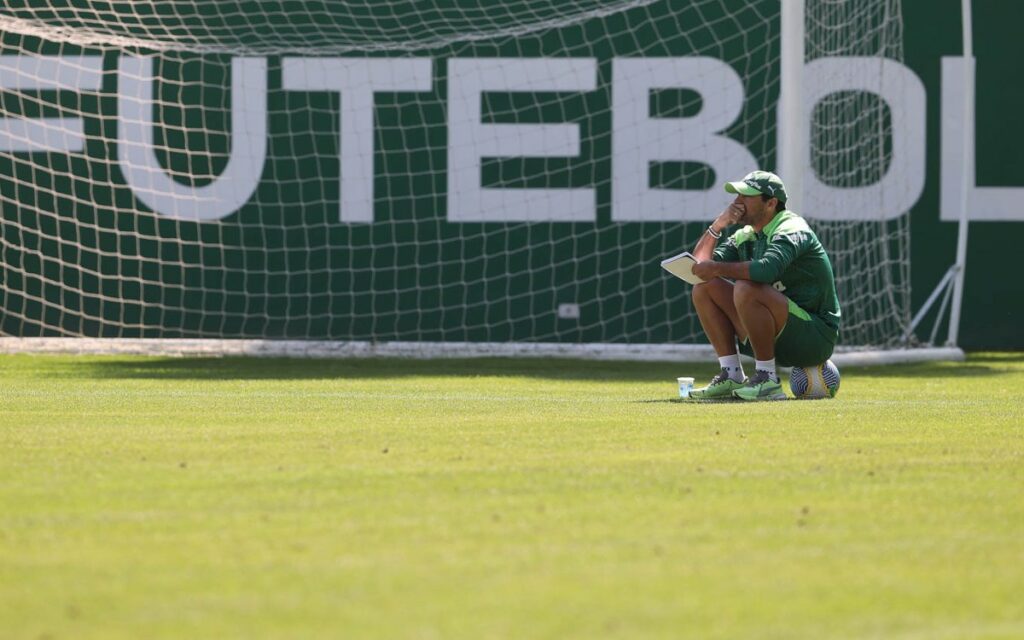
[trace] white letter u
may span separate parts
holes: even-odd
[[[172,179],[160,165],[155,152],[153,120],[154,82],[152,57],[122,56],[119,61],[118,92],[118,160],[128,185],[139,200],[158,214],[182,220],[201,221],[217,220],[232,214],[248,201],[258,185],[265,160],[267,143],[267,67],[265,58],[233,58],[232,63],[232,112],[231,155],[223,172],[213,183],[197,187],[184,185]]]

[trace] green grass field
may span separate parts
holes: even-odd
[[[738,638],[1018,639],[1024,637],[1024,354],[976,354],[968,362],[846,369],[836,400],[747,404],[682,404],[674,401],[676,375],[711,376],[711,366],[555,361],[341,361],[10,356],[0,357],[0,638]]]

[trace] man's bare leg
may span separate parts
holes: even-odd
[[[736,354],[736,338],[744,339],[747,335],[734,302],[734,285],[723,279],[716,278],[707,282],[693,286],[692,297],[697,313],[705,333],[719,357]]]
[[[750,342],[757,360],[762,361],[773,360],[775,356],[775,339],[784,327],[788,318],[788,299],[769,285],[740,279],[733,287],[733,300],[739,321]]]
[[[708,385],[691,391],[690,398],[700,400],[715,400],[732,399],[732,392],[743,385],[744,375],[737,351],[736,338],[744,339],[745,335],[734,301],[733,285],[727,281],[716,278],[695,286],[692,294],[695,306],[703,328],[718,356],[722,370]]]
[[[747,281],[738,281],[734,287],[734,300],[741,322],[746,330],[755,355],[755,373],[747,380],[747,384],[742,388],[734,391],[734,397],[746,400],[773,400],[786,398],[776,370],[775,353],[775,339],[785,326],[788,319],[788,299],[769,285]]]

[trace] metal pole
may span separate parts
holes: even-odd
[[[788,197],[787,208],[799,210],[802,203],[803,189],[803,174],[808,143],[806,133],[807,129],[804,117],[802,80],[805,61],[805,0],[781,0],[780,90],[777,137],[776,143],[779,168],[778,172],[785,183]]]
[[[976,165],[974,155],[975,99],[975,62],[973,54],[973,40],[971,0],[962,0],[962,26],[963,36],[964,76],[963,97],[964,101],[962,131],[963,152],[965,170],[962,177],[963,182],[961,190],[961,207],[958,231],[956,260],[955,267],[957,271],[953,286],[953,295],[950,313],[949,331],[946,346],[957,346],[965,277],[968,231],[968,197],[976,183]]]
[[[945,312],[948,303],[949,303],[952,290],[952,287],[947,287],[938,311],[937,317],[941,320]],[[940,326],[938,320],[934,326],[931,334],[927,343],[928,347],[935,344],[935,339]]]
[[[945,274],[933,291],[914,317],[903,336],[903,341],[908,342],[915,329],[925,316],[938,297],[949,290],[949,282],[955,275],[958,271],[956,265],[953,265]],[[935,322],[935,326],[938,327],[942,319],[942,312],[940,311]]]

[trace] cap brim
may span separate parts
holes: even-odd
[[[734,182],[727,182],[724,187],[726,192],[750,196],[757,195],[761,195],[760,191],[752,187],[741,181]]]

